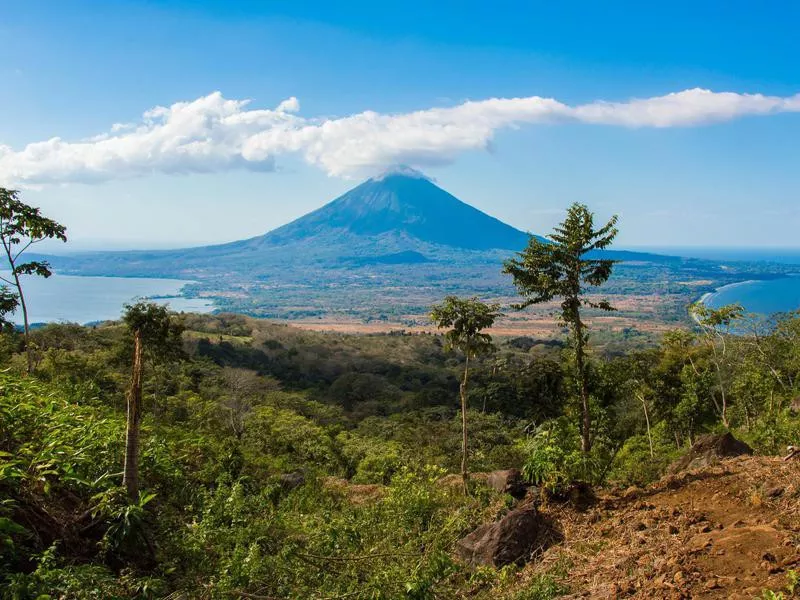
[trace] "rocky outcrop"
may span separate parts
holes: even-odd
[[[722,434],[709,434],[699,437],[687,454],[670,465],[667,473],[674,474],[687,470],[695,470],[716,464],[723,458],[754,454],[750,446],[734,437],[730,432]]]
[[[486,565],[501,567],[512,563],[523,564],[529,560],[535,551],[543,550],[551,544],[553,539],[553,529],[532,505],[509,512],[497,521],[482,525],[457,543],[456,551],[460,559],[473,566]]]

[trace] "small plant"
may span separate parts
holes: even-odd
[[[787,574],[787,583],[783,590],[778,591],[768,590],[763,590],[761,598],[763,600],[788,600],[792,598],[800,597],[800,575],[797,571],[791,570]]]
[[[602,466],[595,451],[586,454],[582,451],[580,434],[576,426],[564,417],[546,423],[538,428],[528,443],[528,458],[522,468],[523,475],[527,480],[553,494],[558,494],[575,481],[582,480],[593,484],[599,479]]]
[[[94,518],[102,518],[109,523],[105,533],[100,543],[101,550],[110,558],[141,556],[143,552],[152,554],[151,542],[148,535],[146,506],[155,498],[155,494],[148,494],[140,492],[138,498],[131,503],[127,498],[127,491],[123,488],[112,488],[97,495],[93,498],[97,503],[92,513]]]

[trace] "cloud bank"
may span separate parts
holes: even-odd
[[[300,103],[293,96],[272,109],[251,108],[249,100],[225,99],[219,91],[189,102],[182,102],[146,111],[138,123],[114,123],[108,131],[85,140],[67,141],[57,137],[30,144],[19,150],[0,144],[0,184],[20,186],[75,182],[91,183],[151,174],[204,173],[240,168],[266,171],[275,170],[277,158],[293,153],[332,176],[357,176],[373,174],[398,163],[421,167],[450,163],[465,151],[486,149],[498,130],[545,123],[578,123],[635,128],[660,128],[698,126],[741,118],[800,111],[800,94],[787,97],[712,91],[696,88],[657,97],[619,102],[598,101],[572,106],[545,97],[495,98],[399,114],[385,114],[369,111],[339,118],[312,118],[300,116]]]

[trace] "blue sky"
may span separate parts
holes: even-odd
[[[800,40],[793,27],[800,21],[800,5],[787,2],[556,3],[466,2],[107,2],[0,1],[0,75],[5,84],[0,100],[0,182],[24,188],[25,198],[68,225],[73,247],[165,247],[224,241],[257,235],[315,208],[393,162],[410,162],[458,197],[524,230],[547,233],[571,201],[585,201],[601,215],[621,214],[620,245],[796,246],[800,220],[800,79]],[[157,106],[172,108],[142,116]]]

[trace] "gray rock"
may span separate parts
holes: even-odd
[[[456,551],[460,559],[473,566],[486,565],[501,567],[512,563],[523,564],[531,558],[533,552],[547,547],[552,541],[552,530],[532,505],[509,512],[496,522],[482,525],[456,543]]]
[[[723,458],[754,454],[750,446],[734,437],[730,432],[722,434],[709,434],[699,437],[687,454],[670,465],[668,473],[673,474],[688,470],[694,470],[717,464]]]
[[[527,487],[522,478],[521,472],[517,469],[508,469],[490,472],[487,477],[487,484],[493,489],[500,493],[509,494],[518,499],[524,497],[527,490]]]

